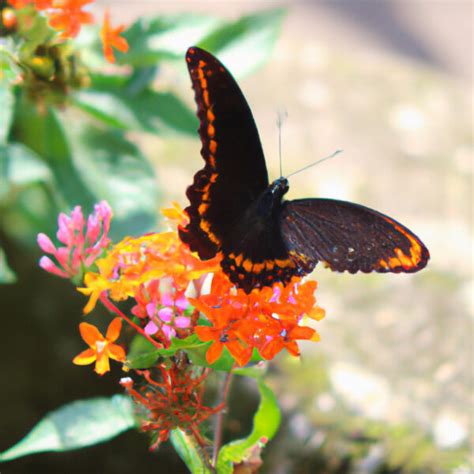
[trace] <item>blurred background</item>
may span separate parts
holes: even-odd
[[[473,287],[472,182],[473,162],[472,29],[473,7],[470,1],[315,1],[311,2],[227,1],[148,2],[96,2],[91,9],[97,13],[110,6],[115,22],[128,24],[140,16],[199,14],[233,20],[266,8],[287,7],[275,46],[266,62],[246,71],[246,54],[234,55],[230,49],[221,58],[237,76],[259,128],[271,179],[279,176],[277,113],[284,109],[288,115],[282,130],[283,171],[287,174],[341,148],[345,153],[291,178],[289,198],[317,196],[355,201],[392,216],[414,231],[428,247],[432,257],[426,270],[412,275],[340,275],[318,267],[313,275],[318,281],[318,304],[326,309],[326,318],[316,325],[322,341],[304,345],[301,361],[281,356],[270,372],[269,382],[276,392],[285,414],[282,430],[265,452],[265,473],[473,473],[469,450],[473,440]],[[83,348],[76,329],[84,299],[68,284],[34,268],[38,252],[3,227],[13,225],[7,211],[0,222],[0,238],[11,268],[17,273],[17,282],[0,287],[3,321],[1,352],[3,382],[0,397],[0,451],[19,440],[45,413],[73,399],[117,392],[113,376],[98,379],[90,370],[70,365],[70,359]],[[5,472],[130,472],[130,466],[159,469],[163,472],[187,472],[166,446],[156,454],[148,453],[145,437],[131,432],[106,445],[71,453],[38,455],[5,465]],[[199,138],[173,130],[158,134],[129,133],[130,140],[140,148],[156,173],[156,212],[173,199],[186,206],[184,191],[201,165]],[[184,62],[162,65],[153,85],[158,91],[172,91],[194,111],[194,102]],[[230,438],[245,429],[257,396],[251,384],[236,383],[227,429]],[[185,50],[188,38],[184,32],[168,40]]]

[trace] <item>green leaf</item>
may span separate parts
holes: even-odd
[[[182,59],[187,48],[196,42],[218,25],[219,21],[216,17],[192,13],[192,14],[165,15],[149,19],[141,18],[131,25],[124,34],[130,46],[129,51],[125,54],[117,53],[117,63],[122,64],[128,64],[137,67],[154,66],[163,59]]]
[[[133,95],[137,94],[146,88],[151,85],[156,75],[158,70],[158,66],[156,65],[154,66],[148,66],[135,68],[129,80],[128,88],[128,92]]]
[[[10,268],[7,263],[6,256],[3,249],[0,246],[0,284],[8,284],[15,283],[17,279],[15,274]]]
[[[193,364],[200,366],[209,367],[215,370],[228,372],[233,371],[236,364],[234,359],[225,347],[222,354],[217,361],[212,364],[209,364],[206,359],[206,353],[212,342],[206,342],[198,347],[189,349],[187,352]],[[254,349],[250,362],[256,363],[263,360],[256,349]]]
[[[126,235],[136,235],[148,232],[156,227],[158,192],[153,169],[136,145],[130,142],[123,133],[117,130],[105,130],[80,122],[68,129],[67,134],[73,152],[74,166],[77,174],[86,187],[94,202],[104,199],[111,205],[114,211],[114,220],[111,235],[113,239],[122,238]],[[64,115],[64,122],[74,119],[68,115]]]
[[[121,395],[116,395],[110,398],[103,397],[77,401],[64,406],[48,414],[31,430],[29,434],[18,443],[0,455],[0,461],[8,461],[30,454],[49,451],[67,451],[97,444],[108,440],[127,430],[136,426],[136,422],[133,415],[133,403],[128,397]]]
[[[18,75],[21,71],[18,65],[15,61],[15,57],[14,52],[16,48],[16,45],[11,37],[6,38],[2,38],[2,44],[0,44],[0,71],[2,72],[2,76],[0,79],[3,83],[11,83]]]
[[[178,454],[192,474],[210,474],[213,472],[207,468],[201,454],[201,451],[195,439],[179,429],[176,429],[171,432],[170,440]]]
[[[9,83],[5,78],[1,77],[0,80],[0,102],[1,106],[0,117],[0,144],[6,143],[10,128],[13,116],[14,101],[14,97],[12,87]],[[2,73],[3,76],[3,63],[0,65]]]
[[[22,143],[39,155],[52,171],[57,190],[66,204],[65,208],[71,208],[78,204],[91,208],[96,201],[94,195],[78,173],[74,162],[73,151],[66,135],[65,128],[57,112],[52,109],[48,109],[44,112],[39,112],[36,107],[25,98],[16,102],[15,115],[12,134],[14,140]]]
[[[18,27],[18,31],[22,38],[23,39],[20,52],[21,59],[26,62],[30,62],[34,55],[38,46],[47,43],[48,40],[56,36],[56,31],[49,27],[47,17],[42,15],[37,14],[31,6],[15,11]]]
[[[199,46],[216,54],[227,66],[234,76],[241,77],[253,71],[263,64],[271,54],[279,34],[283,20],[286,14],[286,9],[279,8],[259,12],[244,16],[234,22],[230,22],[218,28],[199,41]]]
[[[233,464],[243,462],[250,455],[249,450],[259,442],[262,438],[269,440],[273,438],[277,431],[280,424],[281,415],[276,398],[271,389],[259,379],[258,386],[261,398],[259,406],[254,416],[253,425],[253,430],[247,438],[231,442],[221,448],[218,458],[217,467],[217,472],[221,474],[233,473]]]
[[[45,164],[37,154],[21,143],[12,143],[8,145],[0,145],[0,201],[7,198],[15,187],[23,187],[34,183],[51,181],[52,176],[51,171]]]
[[[185,350],[188,354],[194,350],[209,344],[199,340],[195,334],[183,339],[173,338],[169,347],[168,348],[158,349],[143,336],[136,336],[132,342],[130,351],[127,355],[127,360],[126,364],[128,368],[137,369],[151,367],[159,357],[172,357],[178,350]]]
[[[126,130],[137,130],[158,133],[171,130],[192,135],[196,134],[198,123],[194,113],[172,92],[159,92],[146,87],[142,87],[138,79],[133,77],[129,81],[126,77],[99,75],[93,75],[91,88],[76,93],[73,100],[75,105],[107,125]]]
[[[160,355],[158,349],[147,339],[138,333],[133,339],[127,353],[126,366],[130,369],[145,369],[153,366],[156,362]]]

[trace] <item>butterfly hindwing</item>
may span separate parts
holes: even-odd
[[[239,87],[231,75],[219,61],[209,53],[196,47],[192,47],[187,52],[186,59],[198,109],[197,114],[200,121],[199,133],[202,141],[201,154],[205,162],[205,167],[196,173],[193,184],[186,191],[191,204],[185,209],[191,221],[186,227],[180,229],[180,238],[204,259],[212,258],[220,250],[225,235],[231,233],[235,223],[246,210],[268,186],[268,177],[262,147],[251,111]]]
[[[289,282],[293,276],[306,274],[309,270],[297,265],[289,255],[281,234],[280,224],[277,217],[281,209],[281,195],[276,195],[273,191],[273,185],[258,197],[235,224],[231,233],[227,235],[222,248],[223,259],[221,265],[232,281],[247,292],[263,286],[269,286],[278,281],[285,283]]]
[[[352,203],[328,199],[301,199],[284,203],[280,217],[282,236],[290,255],[298,263],[322,261],[334,271],[365,272],[415,272],[425,267],[429,258],[429,252],[417,236],[398,222],[374,210]]]

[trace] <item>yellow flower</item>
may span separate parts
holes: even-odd
[[[96,361],[95,370],[99,375],[102,375],[110,370],[109,358],[122,362],[125,361],[125,352],[122,347],[114,343],[119,337],[122,325],[121,319],[117,317],[109,324],[105,338],[95,326],[84,322],[79,325],[81,335],[83,339],[90,347],[78,355],[73,359],[73,363],[77,365],[88,365]]]
[[[195,280],[208,273],[219,271],[219,256],[207,261],[202,261],[181,242],[176,231],[160,232],[136,238],[127,237],[112,248],[105,257],[96,261],[98,272],[90,272],[86,274],[84,279],[85,287],[77,289],[82,293],[91,297],[84,310],[85,314],[93,310],[102,292],[108,291],[111,299],[117,301],[121,301],[135,296],[143,284],[165,277],[172,279],[175,290],[184,292],[191,281]],[[164,211],[165,215],[173,221],[181,221],[183,213],[176,204],[174,209]]]

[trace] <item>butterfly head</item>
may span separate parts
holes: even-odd
[[[277,179],[271,184],[270,189],[271,193],[275,200],[276,199],[280,199],[284,196],[283,195],[287,193],[289,189],[289,185],[288,181],[285,177],[281,177]]]

